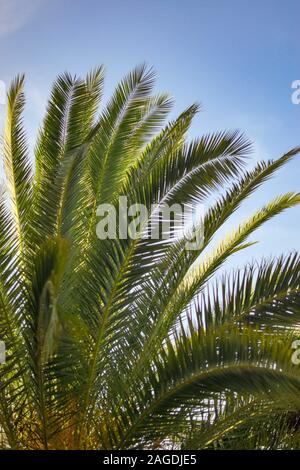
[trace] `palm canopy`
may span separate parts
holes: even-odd
[[[7,359],[0,369],[0,419],[2,447],[29,449],[112,449],[162,447],[168,442],[184,448],[200,448],[212,446],[238,446],[246,432],[254,447],[284,445],[292,439],[296,446],[299,439],[295,418],[300,407],[300,373],[291,361],[291,345],[299,325],[299,258],[297,254],[251,265],[217,281],[211,279],[232,254],[249,246],[248,237],[267,220],[300,202],[300,194],[284,194],[265,205],[212,248],[216,233],[247,197],[299,152],[299,147],[277,159],[259,163],[251,170],[244,169],[252,146],[240,132],[219,132],[188,141],[187,133],[199,106],[195,104],[183,111],[174,121],[163,124],[173,102],[167,94],[153,94],[154,72],[143,65],[136,68],[120,82],[110,100],[98,115],[103,86],[103,67],[96,68],[84,80],[64,73],[55,81],[35,148],[35,171],[31,165],[22,118],[24,103],[24,76],[16,77],[8,93],[7,117],[3,140],[3,152],[6,182],[0,205],[0,338],[6,343]],[[187,235],[155,241],[141,234],[136,238],[98,239],[96,232],[98,204],[109,203],[116,207],[119,195],[126,195],[130,203],[144,204],[148,210],[147,227],[155,218],[153,205],[205,203],[207,208],[201,226],[204,230],[203,244],[196,250],[186,250]],[[277,419],[282,419],[282,432],[271,439],[262,432]]]

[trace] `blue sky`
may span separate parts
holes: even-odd
[[[291,102],[291,85],[294,80],[300,80],[300,30],[299,26],[300,10],[299,0],[194,0],[0,0],[0,79],[7,83],[19,72],[26,72],[28,101],[26,119],[30,141],[33,142],[37,127],[41,119],[50,85],[57,74],[65,70],[84,75],[93,66],[104,63],[106,67],[106,97],[113,90],[113,86],[130,68],[144,61],[154,66],[158,74],[157,89],[170,92],[176,100],[175,114],[194,101],[202,103],[203,109],[192,127],[193,136],[209,131],[237,128],[242,129],[255,143],[254,161],[275,157],[300,143],[300,106]],[[239,264],[255,256],[269,255],[300,248],[300,206],[270,222],[253,237],[261,242],[231,263]],[[300,156],[275,177],[272,181],[249,200],[233,221],[240,221],[276,194],[292,190],[300,191]]]

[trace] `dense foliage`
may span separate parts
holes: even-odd
[[[6,344],[7,354],[6,363],[0,366],[0,419],[2,448],[39,449],[109,449],[174,447],[189,448],[299,448],[300,370],[291,360],[293,340],[297,337],[300,314],[299,306],[300,260],[298,253],[250,264],[236,272],[216,277],[218,270],[231,255],[249,246],[248,237],[272,217],[300,202],[300,194],[283,194],[261,208],[218,242],[215,234],[247,198],[300,150],[294,149],[276,160],[258,163],[252,170],[246,169],[251,145],[240,132],[219,132],[189,141],[187,133],[199,106],[192,105],[171,122],[163,124],[173,103],[166,94],[153,94],[154,74],[144,66],[139,66],[121,81],[110,100],[98,114],[103,85],[103,68],[96,68],[84,80],[65,73],[56,79],[35,147],[35,169],[30,158],[22,118],[24,104],[23,77],[16,78],[9,91],[3,149],[6,184],[0,203],[0,337]],[[185,250],[186,236],[155,241],[142,235],[134,239],[101,240],[96,236],[97,208],[100,203],[117,204],[119,195],[126,195],[131,203],[142,203],[150,210],[145,232],[155,217],[150,205],[204,203],[207,209],[203,220],[204,242],[198,251]]]

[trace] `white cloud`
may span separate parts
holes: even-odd
[[[40,119],[42,118],[46,109],[47,101],[47,95],[42,92],[39,88],[38,86],[32,85],[30,82],[26,88],[26,101],[28,106],[33,113]]]
[[[20,29],[25,23],[31,19],[37,9],[43,4],[45,0],[0,0],[0,37],[14,32]]]

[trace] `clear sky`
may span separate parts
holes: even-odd
[[[202,103],[203,109],[192,128],[192,135],[223,129],[241,128],[255,142],[253,161],[276,157],[300,143],[300,105],[292,104],[292,82],[300,79],[300,0],[80,0],[0,0],[0,79],[7,83],[18,73],[26,72],[28,102],[26,116],[30,141],[34,140],[37,127],[41,119],[50,85],[57,74],[65,70],[84,75],[90,68],[102,63],[106,65],[106,97],[112,92],[114,84],[132,67],[144,61],[154,66],[158,74],[157,89],[170,92],[176,100],[176,113],[195,101]],[[269,255],[300,248],[300,206],[270,222],[253,237],[261,242],[237,258],[236,263],[240,263],[254,256]],[[272,196],[289,190],[300,191],[300,155],[262,190],[249,200],[233,221],[243,219]]]

